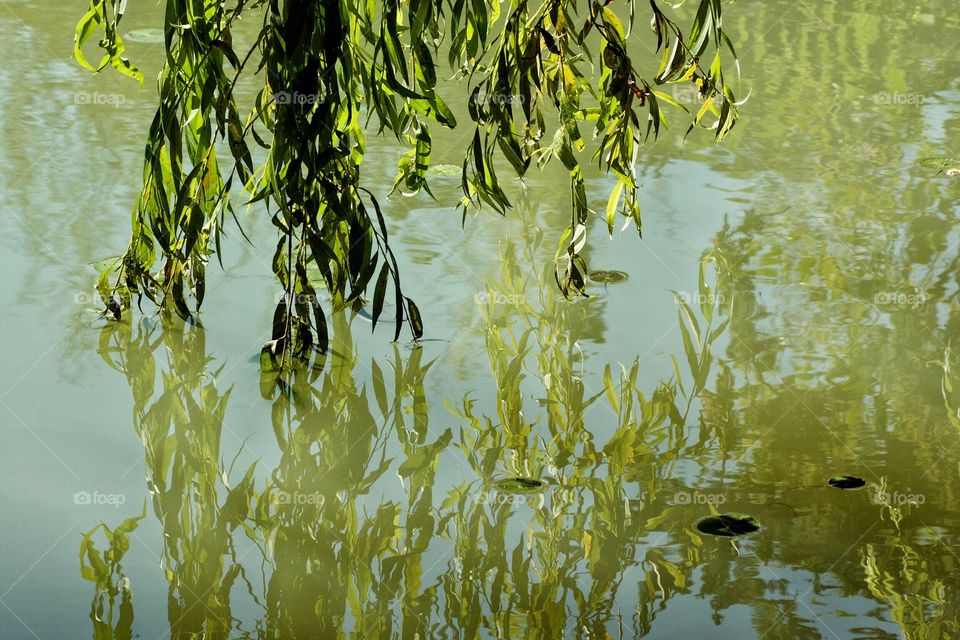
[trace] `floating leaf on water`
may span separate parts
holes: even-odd
[[[617,284],[626,281],[629,277],[627,273],[615,270],[597,270],[589,273],[589,277],[593,282],[601,284]]]
[[[147,44],[163,44],[165,40],[164,37],[164,30],[159,28],[143,28],[131,30],[123,34],[123,38],[132,42]]]
[[[738,513],[728,513],[703,518],[696,523],[696,527],[700,532],[721,537],[734,537],[749,534],[757,531],[761,528],[759,522],[751,516]]]
[[[866,482],[861,478],[855,476],[839,475],[830,478],[828,482],[830,486],[840,489],[855,489],[865,486]]]
[[[537,479],[521,477],[514,477],[496,482],[495,485],[499,490],[509,493],[519,493],[523,494],[540,492],[547,487],[545,483]]]
[[[452,177],[460,177],[462,174],[462,167],[457,165],[449,164],[436,164],[430,166],[427,171],[427,175],[433,176]]]

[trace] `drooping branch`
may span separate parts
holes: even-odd
[[[486,205],[503,214],[512,206],[496,172],[505,164],[521,178],[534,162],[541,166],[556,158],[570,175],[570,223],[561,234],[557,256],[557,284],[566,295],[585,294],[587,266],[582,255],[593,210],[586,194],[583,166],[585,154],[618,179],[606,203],[604,219],[611,234],[618,214],[641,230],[636,164],[641,146],[666,127],[665,103],[686,109],[661,88],[674,83],[696,83],[702,103],[690,126],[710,127],[719,142],[737,121],[737,101],[722,72],[721,48],[736,56],[722,26],[720,0],[701,0],[688,35],[651,0],[652,34],[634,32],[636,0],[608,0],[587,5],[569,0],[470,2],[463,0],[388,0],[380,4],[348,0],[280,0],[225,3],[215,0],[169,0],[164,27],[166,57],[159,84],[159,105],[148,136],[142,189],[135,206],[131,241],[125,253],[102,274],[97,286],[109,312],[118,319],[142,296],[189,319],[203,302],[208,257],[221,254],[221,239],[235,178],[267,210],[279,236],[272,266],[285,295],[275,309],[272,341],[265,346],[263,365],[281,368],[327,349],[327,320],[318,291],[325,290],[334,311],[363,304],[366,292],[373,283],[372,316],[376,325],[391,293],[395,301],[395,340],[406,321],[416,340],[423,332],[420,311],[404,293],[380,205],[361,181],[367,132],[374,118],[378,132],[389,132],[412,147],[400,161],[393,190],[409,195],[429,190],[428,171],[432,149],[431,124],[454,128],[458,121],[438,91],[438,60],[443,57],[464,76],[474,134],[462,165],[463,210]],[[125,57],[119,27],[123,2],[94,0],[77,28],[75,53],[79,62],[96,71],[110,65],[142,81],[141,73]],[[239,16],[259,14],[263,21],[254,45],[241,56],[233,44],[230,27]],[[244,121],[233,93],[239,78],[262,72],[264,86]],[[661,63],[653,78],[641,74],[642,60],[632,53],[641,39],[654,38]],[[83,45],[99,27],[104,58],[96,69],[84,58]],[[224,142],[233,156],[229,168],[222,167],[215,149]],[[251,144],[264,148],[267,160],[255,167]],[[590,141],[581,131],[589,125],[594,131]],[[701,63],[713,52],[708,69]]]

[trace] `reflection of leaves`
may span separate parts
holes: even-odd
[[[691,304],[678,292],[674,292],[679,309],[678,318],[683,348],[692,382],[689,393],[686,389],[677,359],[672,357],[678,386],[687,399],[687,408],[683,414],[685,418],[691,407],[692,401],[705,391],[713,362],[712,345],[725,330],[731,316],[732,300],[728,303],[725,298],[724,289],[727,276],[726,259],[716,250],[712,250],[701,257],[699,269],[698,304],[699,315],[703,320],[702,326]],[[716,286],[712,289],[707,282],[707,265],[712,263],[716,272]],[[713,322],[718,311],[727,317],[714,327]]]
[[[225,502],[220,512],[220,520],[231,532],[248,517],[253,491],[253,475],[256,464],[254,463],[248,469],[243,479],[233,488],[229,492]]]
[[[112,530],[103,522],[84,534],[80,548],[80,569],[82,578],[95,583],[96,589],[89,615],[93,628],[95,640],[129,640],[133,637],[132,630],[134,615],[130,583],[122,571],[121,562],[129,547],[129,538],[146,514],[146,503],[140,516],[129,518]],[[93,536],[101,531],[109,546],[102,554],[96,547]],[[120,595],[119,611],[115,612],[116,599]]]
[[[120,563],[125,554],[129,549],[129,536],[137,527],[139,523],[146,515],[146,505],[142,514],[126,520],[112,530],[103,522],[84,534],[81,544],[80,551],[81,574],[84,579],[96,583],[98,587],[109,587],[108,582],[114,573],[119,571]],[[108,543],[108,549],[102,553],[97,549],[93,539],[94,535],[101,530]]]
[[[164,529],[164,556],[171,585],[168,611],[179,633],[227,633],[233,623],[229,600],[242,582],[254,600],[261,604],[233,552],[238,527],[262,550],[267,569],[263,586],[264,627],[277,637],[335,637],[348,624],[366,637],[395,636],[395,611],[402,611],[404,634],[436,635],[437,601],[448,602],[444,624],[465,636],[482,635],[487,615],[518,636],[532,624],[514,611],[552,621],[533,637],[554,637],[575,625],[599,633],[611,617],[626,570],[638,570],[646,538],[653,530],[666,534],[687,514],[663,508],[657,496],[684,442],[675,381],[660,383],[651,392],[639,389],[640,361],[604,367],[603,389],[591,389],[584,380],[585,356],[580,344],[585,308],[562,303],[551,293],[528,297],[524,288],[529,270],[505,261],[505,290],[523,305],[524,313],[505,320],[502,309],[487,309],[487,350],[495,382],[496,409],[478,416],[473,401],[463,401],[458,446],[482,481],[460,486],[438,500],[432,487],[443,452],[453,444],[453,428],[431,440],[422,349],[402,358],[398,349],[387,366],[373,362],[370,386],[358,389],[349,324],[335,317],[330,360],[325,371],[293,370],[268,391],[273,402],[272,425],[281,457],[263,489],[254,492],[254,466],[235,483],[228,483],[220,438],[229,392],[217,392],[198,332],[170,345],[171,365],[162,372],[162,393],[133,379],[156,368],[150,347],[141,346],[149,366],[135,366],[136,352],[127,344],[128,361],[116,365],[131,376],[138,432],[143,437],[155,509]],[[645,603],[672,596],[688,584],[695,561],[652,556],[642,566]],[[403,499],[378,503],[360,497],[375,492],[392,467],[403,480]],[[455,558],[434,583],[429,575],[440,536],[451,539]],[[490,499],[478,499],[477,486],[489,489],[497,477],[514,481]],[[597,402],[611,406],[610,428],[596,428],[602,412],[587,412]],[[541,383],[532,420],[528,385]],[[387,456],[389,437],[403,449],[397,462]],[[640,619],[649,622],[653,604],[645,604]],[[663,527],[649,526],[661,514]]]
[[[944,350],[943,363],[943,374],[941,386],[941,392],[948,418],[953,426],[960,430],[960,376],[960,369],[958,369],[958,357],[949,344]]]
[[[898,624],[902,637],[908,640],[928,640],[934,638],[951,638],[960,636],[960,615],[955,598],[949,598],[949,586],[942,580],[932,575],[933,569],[916,546],[899,542],[894,545],[867,544],[859,550],[860,563],[870,595],[891,607],[891,617]]]
[[[434,443],[418,447],[416,451],[403,463],[398,468],[397,473],[402,477],[407,477],[419,471],[432,470],[436,463],[438,454],[448,446],[452,439],[452,431],[448,428]]]

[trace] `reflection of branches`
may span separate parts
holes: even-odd
[[[456,413],[463,423],[460,448],[484,485],[458,487],[450,501],[456,504],[452,530],[458,575],[444,579],[444,597],[458,606],[449,611],[449,625],[472,637],[484,626],[499,635],[507,629],[526,629],[526,637],[549,638],[576,632],[605,637],[614,618],[618,591],[627,571],[644,571],[636,623],[641,633],[649,631],[657,602],[687,588],[693,564],[667,558],[659,544],[672,539],[668,532],[677,514],[664,506],[660,490],[683,444],[683,416],[676,403],[678,385],[675,381],[661,383],[649,399],[638,387],[639,361],[615,371],[607,365],[602,391],[590,392],[583,377],[583,355],[577,335],[590,303],[562,304],[542,285],[540,299],[531,302],[516,247],[509,242],[501,252],[502,283],[484,310],[488,356],[496,386],[496,419],[476,413],[475,403],[467,399]],[[710,325],[716,306],[711,296],[702,334],[697,327],[698,361],[690,368],[695,380],[685,398],[690,402],[704,391],[711,364],[709,347],[726,325]],[[494,489],[494,481],[503,476],[525,476],[551,482],[545,494],[518,496]],[[545,424],[538,430],[526,415],[523,388],[527,377],[536,380]],[[609,435],[585,423],[588,408],[605,403],[616,420]],[[518,314],[505,313],[495,300],[515,301]],[[530,260],[536,252],[536,238],[526,238]],[[697,322],[694,310],[686,306],[687,321]],[[491,611],[486,620],[476,614],[481,608]],[[704,278],[700,290],[710,292]],[[597,440],[607,435],[606,445]]]
[[[942,637],[955,637],[960,635],[960,612],[955,598],[949,596],[948,588],[944,581],[936,576],[940,569],[928,565],[919,547],[904,542],[888,546],[867,544],[860,551],[860,563],[866,578],[866,583],[871,595],[890,606],[893,618],[906,640],[929,640]]]
[[[948,418],[956,428],[960,430],[960,380],[957,369],[958,356],[953,351],[949,344],[944,350],[943,363],[943,376],[941,386],[941,391]]]
[[[109,363],[127,376],[134,399],[134,423],[144,446],[147,481],[155,513],[164,531],[163,559],[169,583],[168,613],[172,637],[227,637],[233,627],[230,599],[236,581],[246,582],[245,571],[238,559],[233,532],[244,523],[252,496],[254,464],[249,467],[239,482],[232,486],[220,461],[223,421],[230,392],[220,393],[214,383],[219,370],[208,371],[211,361],[205,354],[202,329],[189,324],[165,327],[155,341],[152,329],[141,323],[135,336],[130,325],[116,324],[103,329],[100,354]],[[156,378],[155,350],[162,345],[170,358],[160,372],[162,388],[157,396],[153,382]]]
[[[633,625],[644,634],[667,599],[688,589],[696,556],[679,557],[663,545],[677,543],[676,524],[690,515],[665,504],[663,490],[685,443],[676,381],[663,382],[648,396],[638,387],[639,363],[606,369],[602,390],[588,390],[578,335],[589,304],[570,305],[544,293],[539,301],[527,302],[518,321],[487,310],[487,350],[497,389],[496,419],[480,414],[471,400],[458,411],[462,424],[455,446],[453,429],[432,430],[423,383],[432,363],[422,363],[419,348],[402,358],[398,349],[387,366],[372,360],[369,387],[356,384],[358,366],[346,317],[337,315],[326,367],[263,375],[262,393],[273,403],[272,425],[280,457],[268,478],[258,477],[252,464],[238,481],[230,482],[220,438],[230,391],[220,392],[213,383],[220,371],[205,353],[202,328],[169,326],[159,337],[143,325],[134,337],[127,326],[116,325],[105,331],[100,354],[128,378],[133,393],[135,423],[144,447],[154,511],[165,531],[163,560],[170,583],[169,618],[173,637],[224,637],[239,626],[230,605],[236,584],[265,612],[256,625],[258,636],[309,639],[320,637],[429,637],[445,630],[469,637],[488,634],[546,638],[585,629],[598,636],[619,619],[618,592],[636,572],[642,599]],[[458,450],[481,480],[437,495],[434,489],[441,461]],[[547,480],[546,491],[510,495],[492,488],[503,475]],[[527,301],[514,247],[504,249],[504,285]],[[248,580],[240,544],[261,552],[263,583],[255,587]],[[591,427],[590,409],[614,417],[609,429]],[[527,385],[535,380],[540,404],[529,408]],[[169,360],[159,368],[154,355],[162,345]],[[451,561],[443,553],[445,540],[454,548]],[[542,425],[525,415],[540,415]]]
[[[80,551],[81,576],[96,585],[96,591],[92,603],[89,617],[93,626],[94,636],[97,640],[132,639],[134,615],[130,582],[122,570],[121,562],[129,547],[129,537],[146,514],[145,509],[143,514],[126,520],[112,530],[102,522],[84,535]],[[94,537],[101,529],[108,546],[102,554],[96,547]],[[117,601],[120,597],[119,608]]]
[[[354,379],[355,359],[346,320],[340,315],[334,319],[333,360],[320,378],[311,382],[309,371],[294,372],[274,399],[273,425],[282,456],[266,490],[257,497],[254,518],[271,570],[266,590],[268,630],[286,639],[343,638],[351,625],[361,637],[394,637],[393,603],[399,603],[405,628],[427,637],[432,599],[421,581],[437,523],[431,490],[439,454],[451,442],[449,430],[432,443],[427,443],[427,408],[423,391],[423,378],[430,365],[421,365],[419,349],[404,361],[395,350],[393,394],[389,394],[383,370],[373,361],[373,393],[381,418],[374,418],[366,391],[357,387]],[[388,457],[388,442],[393,434],[407,456],[397,469],[410,500],[405,507],[393,500],[383,500],[369,513],[363,497],[378,487],[394,460]],[[414,417],[409,425],[405,419],[408,407]]]

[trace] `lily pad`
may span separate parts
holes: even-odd
[[[593,282],[601,284],[618,284],[624,282],[629,278],[628,274],[622,271],[612,270],[597,270],[589,273],[589,277]]]
[[[696,527],[700,532],[721,537],[734,537],[754,533],[760,529],[760,524],[756,519],[749,515],[737,513],[728,513],[703,518],[696,523]]]
[[[866,482],[861,478],[855,476],[839,475],[830,478],[828,482],[830,486],[840,489],[856,489],[865,486]]]
[[[427,171],[427,175],[431,176],[454,177],[460,177],[462,174],[462,167],[457,165],[449,164],[436,164],[430,166]]]
[[[495,485],[499,490],[509,493],[517,493],[524,494],[537,493],[547,488],[545,483],[537,479],[522,477],[514,477],[496,482]]]
[[[123,38],[132,42],[146,44],[163,44],[165,40],[164,37],[164,30],[160,28],[143,28],[131,30],[123,34]]]

